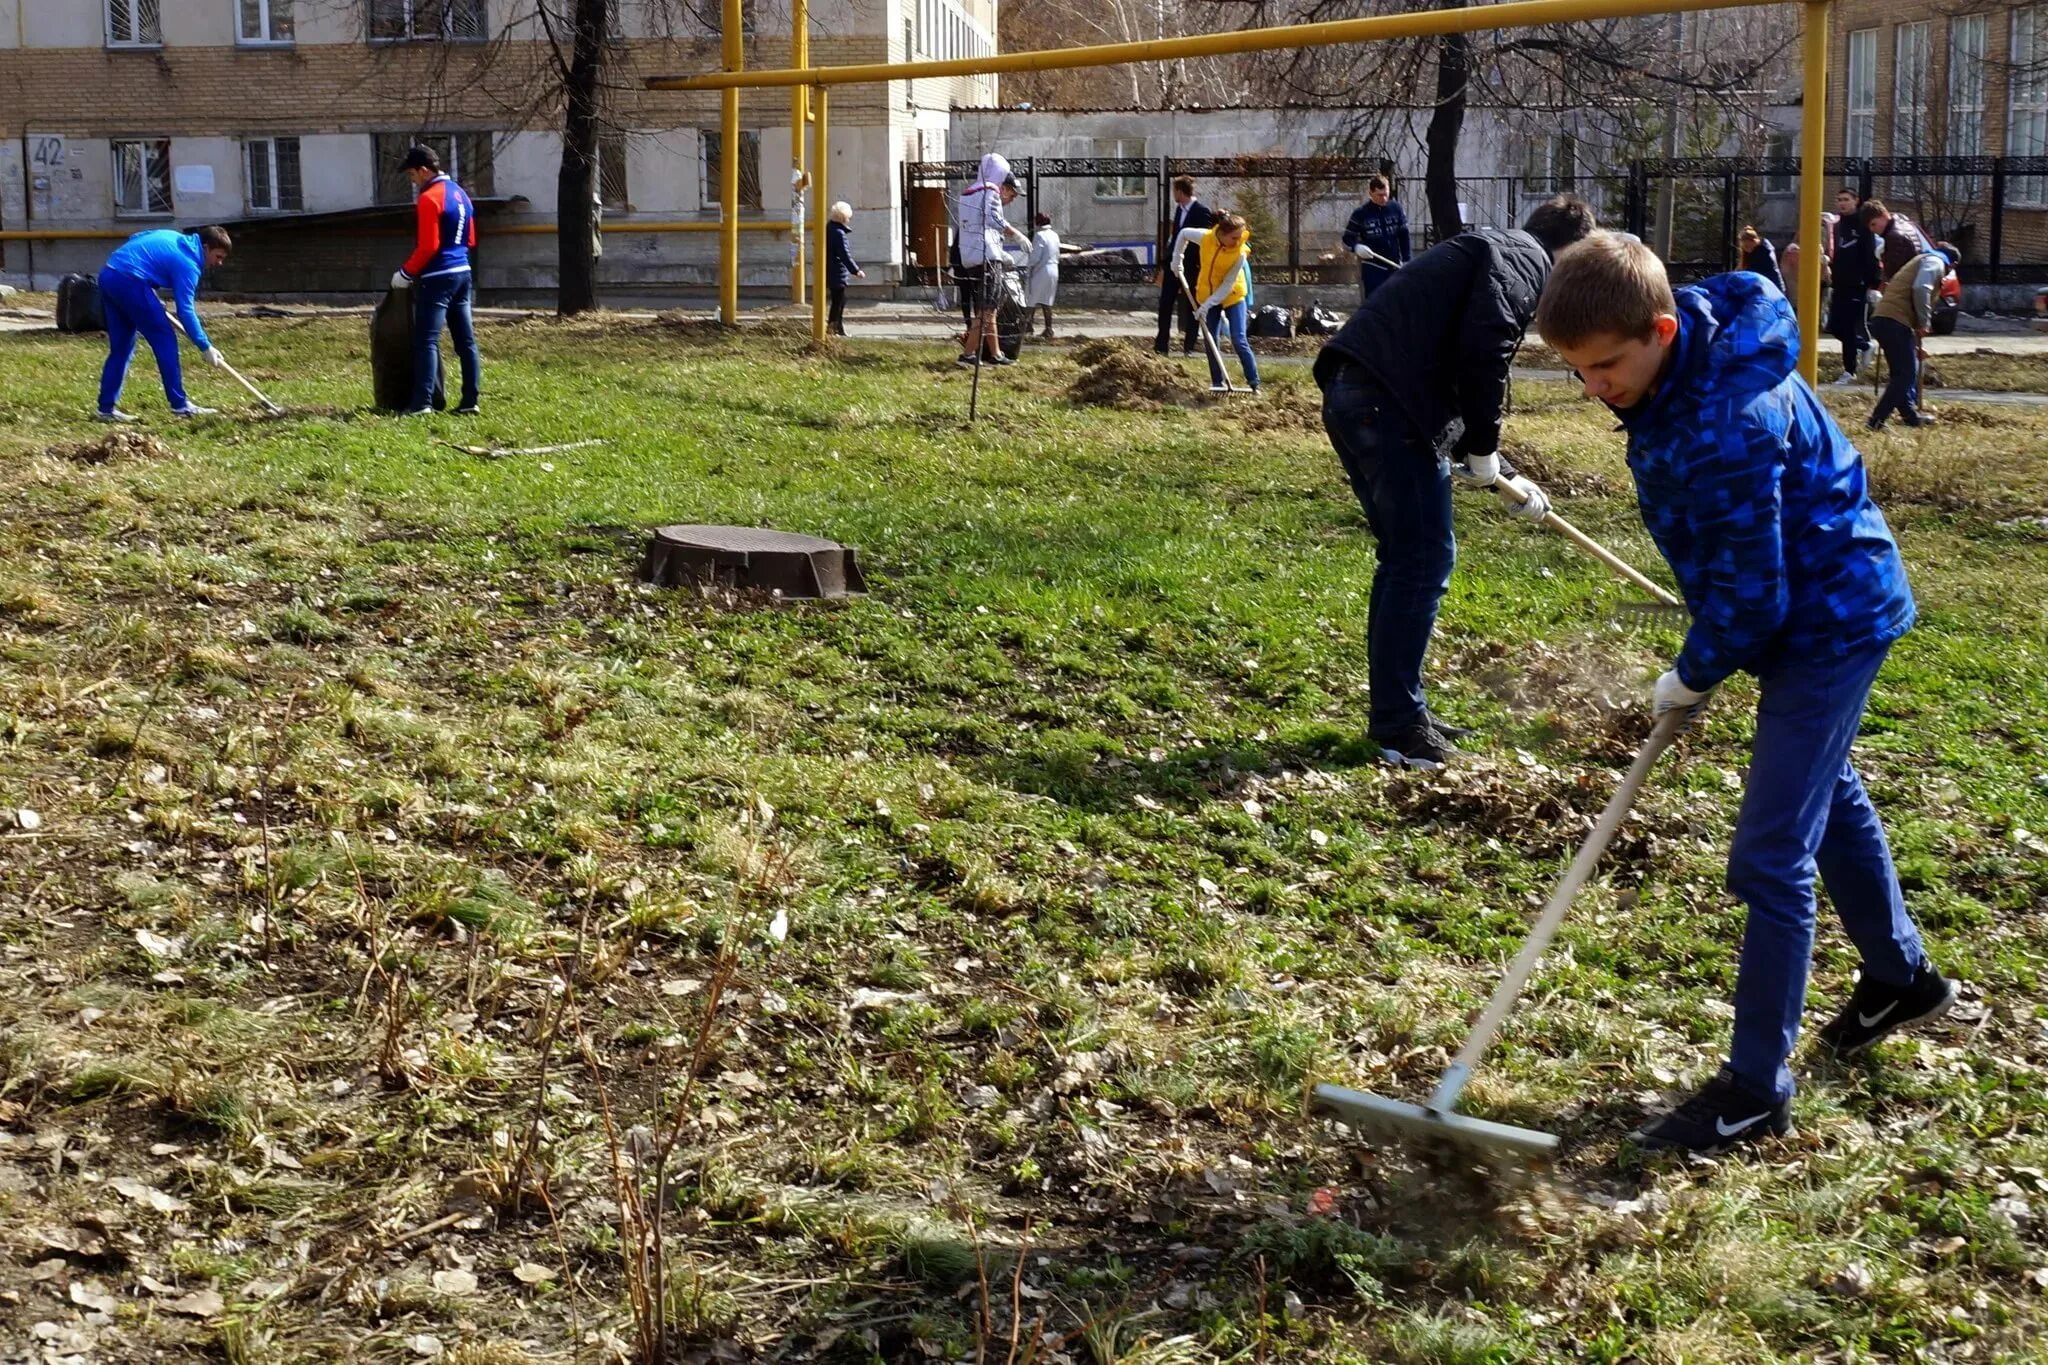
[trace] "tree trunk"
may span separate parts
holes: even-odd
[[[1432,222],[1439,240],[1455,235],[1464,228],[1458,208],[1457,153],[1468,97],[1471,54],[1469,34],[1456,32],[1440,35],[1438,42],[1436,102],[1425,135],[1427,152],[1426,193]],[[1466,0],[1444,0],[1443,8],[1462,7]]]
[[[558,313],[567,316],[596,308],[597,246],[594,213],[599,185],[600,90],[611,11],[617,0],[574,0],[572,56],[564,92],[563,154],[558,180]]]

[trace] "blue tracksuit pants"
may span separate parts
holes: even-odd
[[[1868,976],[1885,983],[1906,986],[1927,962],[1919,935],[1907,912],[1882,825],[1849,758],[1871,687],[1890,646],[1879,643],[1838,659],[1780,665],[1759,675],[1761,694],[1746,790],[1731,843],[1727,885],[1749,909],[1738,969],[1730,1069],[1749,1089],[1783,1099],[1793,1092],[1790,1058],[1803,1010],[1816,926],[1815,878],[1823,883]]]
[[[145,281],[124,271],[103,270],[98,277],[102,311],[109,338],[109,353],[103,369],[98,403],[100,412],[111,412],[117,405],[139,335],[147,341],[155,357],[167,399],[173,409],[183,409],[189,403],[182,381],[179,337],[158,297]]]

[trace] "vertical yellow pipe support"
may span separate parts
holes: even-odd
[[[814,205],[814,271],[812,310],[812,339],[821,342],[826,336],[828,289],[828,217],[830,204],[828,90],[823,84],[812,88],[813,140],[812,152]]]
[[[1801,243],[1802,267],[1808,258],[1817,263],[1821,258],[1823,224],[1829,12],[1828,0],[1809,0],[1804,4],[1802,124],[1798,239]],[[1808,267],[1798,271],[1796,309],[1801,342],[1798,370],[1809,385],[1816,385],[1820,323],[1821,269]]]
[[[806,166],[805,145],[809,115],[809,86],[799,85],[791,89],[791,148],[793,177],[800,179]],[[796,69],[807,69],[809,65],[808,38],[808,13],[806,0],[792,0],[793,17],[791,66]],[[795,224],[791,274],[791,303],[802,304],[806,299],[805,261],[801,249],[803,224]]]
[[[738,88],[722,91],[721,109],[720,244],[720,321],[727,325],[736,324],[738,318],[740,105]],[[738,72],[744,65],[741,0],[722,0],[722,45],[723,69]]]

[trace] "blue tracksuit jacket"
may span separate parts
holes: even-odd
[[[210,343],[193,306],[203,270],[204,249],[197,236],[169,229],[143,231],[125,242],[108,258],[105,268],[135,277],[152,289],[169,289],[173,294],[176,313],[191,341],[202,351],[210,348]]]
[[[1643,520],[1678,581],[1694,619],[1675,667],[1686,687],[1705,691],[1740,669],[1758,673],[1784,660],[1825,659],[1898,638],[1910,628],[1917,614],[1896,543],[1868,492],[1863,459],[1810,389],[1793,374],[1800,340],[1792,308],[1780,291],[1755,274],[1738,271],[1676,291],[1680,326],[1671,368],[1651,395],[1621,417]]]

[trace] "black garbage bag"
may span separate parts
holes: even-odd
[[[1342,318],[1317,302],[1312,302],[1303,313],[1299,328],[1301,335],[1332,335],[1339,331],[1344,323]]]
[[[1002,354],[1012,360],[1017,359],[1029,333],[1029,310],[1026,305],[1022,271],[1000,267],[996,300],[996,319],[999,347]]]
[[[1250,335],[1259,337],[1288,338],[1294,335],[1294,324],[1291,312],[1287,309],[1273,305],[1258,306],[1254,311],[1249,330]]]
[[[403,411],[410,409],[414,384],[414,329],[413,289],[389,289],[373,313],[370,328],[370,352],[375,406],[384,411]],[[433,388],[431,406],[437,410],[446,408],[446,358],[443,352]]]
[[[56,322],[58,330],[65,333],[81,333],[104,332],[105,324],[96,277],[82,274],[67,274],[60,279],[57,294]]]

